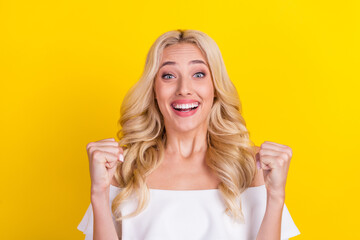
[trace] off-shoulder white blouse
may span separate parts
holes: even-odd
[[[121,228],[122,240],[235,240],[255,240],[265,213],[267,194],[265,185],[254,187],[249,187],[241,194],[242,208],[245,219],[245,223],[232,222],[232,218],[225,213],[225,205],[219,190],[218,189],[196,190],[170,190],[150,189],[150,199],[148,207],[137,216],[123,220]],[[282,214],[281,233],[281,239],[283,240],[300,234],[285,204],[284,205]],[[85,240],[93,240],[93,212],[91,202],[83,218],[77,228],[85,234]],[[130,198],[120,205],[121,212],[123,216],[133,212],[137,206],[137,201]],[[110,207],[114,198],[122,189],[110,184],[110,197],[109,195]],[[118,232],[120,232],[118,227],[115,223],[115,217],[112,215],[115,226]]]

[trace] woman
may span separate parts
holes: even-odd
[[[140,79],[125,97],[122,105],[120,123],[122,127],[118,134],[120,141],[113,139],[106,139],[89,143],[87,149],[89,158],[91,182],[91,204],[78,228],[86,234],[86,239],[189,239],[285,239],[300,234],[284,204],[285,196],[285,187],[292,151],[288,146],[272,142],[265,142],[259,147],[253,146],[241,114],[241,105],[236,89],[228,77],[219,48],[207,34],[194,30],[178,30],[164,33],[153,44],[147,56],[144,73]]]

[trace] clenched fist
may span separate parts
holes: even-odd
[[[94,194],[106,194],[106,193],[110,186],[111,181],[116,170],[118,164],[124,161],[123,153],[123,149],[120,147],[118,142],[116,142],[114,138],[110,138],[94,142],[88,143],[86,148],[88,153],[89,163],[91,182],[91,193]]]
[[[260,166],[258,165],[263,171],[264,180],[266,189],[268,194],[276,198],[285,199],[285,188],[287,176],[292,155],[292,150],[290,147],[273,142],[265,141],[261,146],[259,152],[258,159]]]

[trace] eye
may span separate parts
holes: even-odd
[[[202,74],[204,78],[205,74],[202,72],[198,72],[196,73],[195,74],[195,75],[200,74]]]
[[[169,74],[164,74],[163,73],[162,78],[166,79],[170,79],[172,75],[173,78],[174,76],[173,75],[168,73]],[[197,75],[199,76],[200,73],[200,77],[204,77],[205,75],[205,73],[201,72],[197,72],[197,74],[196,72],[194,76]]]
[[[163,73],[162,78],[166,79],[170,79],[165,76],[174,76],[171,74],[164,74]]]

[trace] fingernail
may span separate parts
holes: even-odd
[[[256,161],[257,165],[257,168],[260,169],[261,169],[260,161]]]
[[[124,160],[123,154],[120,153],[119,156],[120,161],[123,162]]]

